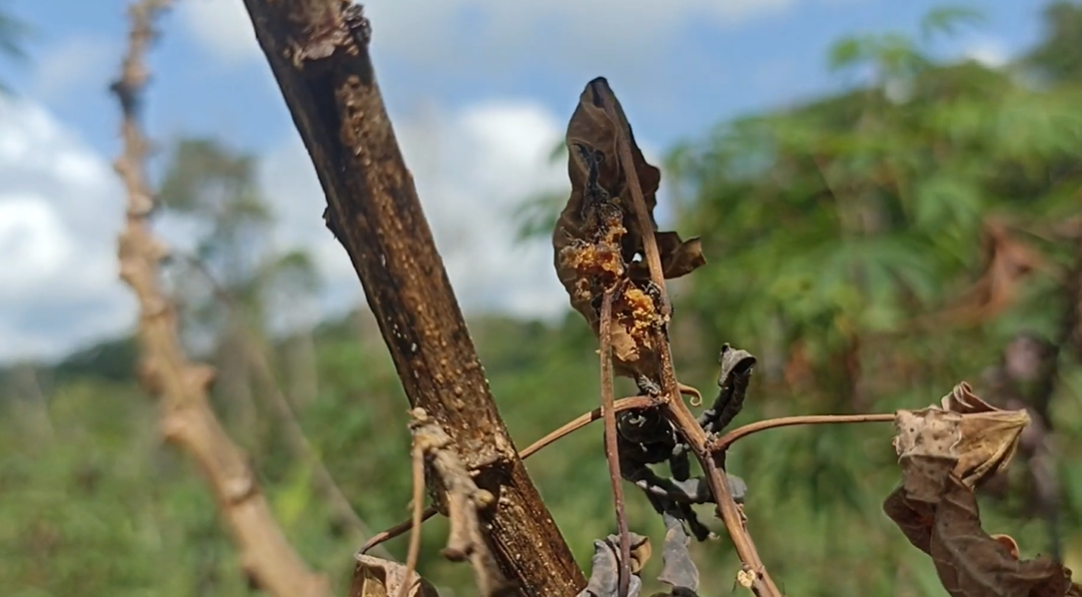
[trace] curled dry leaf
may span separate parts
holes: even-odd
[[[895,422],[898,433],[893,442],[903,471],[903,486],[911,499],[935,502],[944,489],[946,474],[954,474],[968,487],[974,487],[1005,467],[1015,452],[1022,431],[1029,422],[1028,414],[1023,410],[1012,411],[995,408],[974,395],[969,385],[963,381],[942,399],[942,408],[935,406],[916,411],[899,410]]]
[[[1069,570],[1046,556],[1022,561],[1004,541],[991,537],[982,528],[974,491],[951,474],[937,504],[908,500],[902,488],[897,489],[884,503],[884,510],[900,527],[913,544],[930,555],[945,589],[954,597],[1064,597],[1072,588]]]
[[[363,554],[358,555],[349,597],[394,597],[400,594],[400,590],[403,584],[407,582],[406,566],[399,563]],[[438,593],[432,585],[414,572],[409,577],[411,585],[407,593],[408,597],[439,597]]]
[[[884,511],[899,527],[912,544],[931,556],[944,586],[953,597],[1061,597],[1076,589],[1070,582],[1070,571],[1047,557],[1020,561],[1016,542],[1005,536],[991,536],[982,529],[974,488],[1007,465],[1016,448],[1021,432],[1029,420],[1024,411],[1004,411],[991,406],[972,393],[970,386],[963,382],[942,400],[942,408],[936,406],[917,411],[898,411],[896,418],[897,435],[894,440],[904,481],[884,502]]]
[[[681,521],[667,513],[664,517],[666,532],[662,548],[663,568],[657,579],[671,586],[673,594],[679,594],[689,596],[695,595],[699,584],[699,573],[690,555],[688,547],[690,540]]]
[[[753,368],[757,361],[756,357],[747,351],[733,348],[727,343],[723,345],[719,358],[721,369],[718,379],[719,393],[713,405],[703,413],[698,421],[706,433],[720,433],[741,411]]]
[[[594,542],[594,553],[591,572],[587,586],[575,597],[618,597],[619,563],[619,536],[610,534],[604,541],[598,540]],[[632,574],[629,585],[627,597],[638,597],[641,591],[642,583],[640,576],[642,570],[652,555],[652,547],[648,538],[634,533],[629,533],[631,549],[630,569]]]
[[[599,310],[601,296],[608,290],[614,290],[612,347],[616,374],[635,378],[658,379],[653,332],[661,324],[659,290],[650,283],[641,230],[635,214],[625,172],[616,151],[617,132],[623,128],[632,146],[633,162],[650,214],[651,223],[656,231],[652,212],[656,204],[656,194],[660,181],[660,171],[646,161],[636,143],[623,111],[604,78],[596,78],[587,85],[568,126],[566,141],[569,152],[569,176],[573,190],[554,230],[555,267],[560,280],[569,294],[571,305],[587,319],[595,334],[599,334]],[[676,232],[659,232],[655,235],[666,279],[683,276],[705,263],[698,239],[683,241]],[[606,104],[611,101],[620,122],[614,122],[606,113]]]

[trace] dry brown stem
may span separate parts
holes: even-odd
[[[600,363],[602,410],[604,414],[604,435],[605,455],[608,466],[616,516],[619,540],[618,597],[627,596],[631,575],[630,563],[631,557],[630,539],[623,491],[617,429],[613,383],[612,340],[613,291],[608,291],[603,295],[599,326],[600,348]]]
[[[380,92],[369,53],[369,24],[358,7],[342,0],[245,0],[257,37],[316,170],[327,199],[326,222],[350,256],[411,405],[423,408],[450,435],[467,469],[475,473],[477,485],[501,497],[497,505],[484,511],[486,533],[499,565],[529,596],[574,595],[586,582],[521,461],[498,412],[417,195],[411,175],[404,162]]]
[[[515,588],[502,574],[486,542],[479,513],[495,504],[495,495],[478,487],[469,471],[456,451],[453,440],[434,419],[430,418],[424,409],[417,408],[410,411],[413,418],[411,425],[415,449],[431,466],[439,485],[444,490],[442,495],[450,523],[449,538],[442,555],[453,561],[469,560],[474,570],[476,583],[481,597],[489,597],[514,593]]]
[[[415,438],[412,450],[412,511],[411,526],[413,530],[411,534],[407,553],[406,568],[406,577],[410,579],[415,571],[419,557],[421,542],[421,536],[420,527],[422,522],[425,481],[424,465],[425,461],[425,447],[423,443]],[[410,586],[403,582],[397,597],[406,597]]]
[[[749,435],[765,430],[790,426],[806,425],[849,424],[875,422],[894,422],[896,414],[885,414],[833,415],[803,415],[777,418],[759,421],[745,425],[730,431],[708,443],[708,449],[715,453],[721,453],[738,440]]]
[[[170,5],[169,0],[142,0],[130,6],[131,30],[120,76],[111,88],[121,104],[123,151],[114,164],[128,194],[126,225],[119,237],[120,275],[136,294],[140,307],[139,338],[142,350],[141,376],[145,387],[161,400],[161,427],[165,438],[190,454],[201,468],[216,497],[222,517],[227,522],[240,551],[242,565],[252,582],[277,597],[325,596],[330,594],[325,578],[310,571],[283,536],[243,454],[228,437],[207,403],[207,389],[215,376],[211,368],[188,361],[178,338],[176,309],[161,292],[157,267],[167,250],[153,235],[147,218],[154,206],[154,194],[147,180],[145,165],[148,144],[138,121],[140,96],[149,76],[143,58],[154,37],[153,20]]]
[[[662,398],[667,416],[691,447],[702,466],[716,501],[720,515],[733,540],[737,553],[751,577],[749,583],[753,592],[760,597],[780,597],[781,593],[770,577],[745,526],[744,514],[731,495],[727,479],[707,445],[707,437],[681,397],[667,334],[667,326],[659,326],[655,333],[655,341],[662,387]],[[610,89],[606,86],[597,86],[607,114],[616,127],[616,150],[626,176],[642,238],[643,246],[651,280],[660,292],[660,312],[666,321],[672,312],[653,225],[634,163],[626,122],[616,110],[617,102]]]

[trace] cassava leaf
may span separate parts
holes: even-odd
[[[698,588],[699,582],[699,573],[689,553],[688,546],[690,539],[686,533],[682,522],[669,514],[663,516],[666,529],[666,533],[662,548],[663,567],[658,580],[673,587],[674,595],[677,590],[682,590],[681,595],[694,595]]]
[[[903,471],[903,486],[910,498],[934,503],[944,489],[947,475],[953,474],[969,487],[974,487],[1001,470],[1008,464],[1016,449],[1022,431],[1029,422],[1029,416],[1024,410],[1010,411],[995,408],[973,394],[969,385],[962,381],[942,402],[942,408],[935,406],[916,411],[899,410],[895,422],[898,433],[893,442]]]
[[[1007,411],[995,408],[973,394],[969,385],[962,382],[940,401],[942,408],[933,406],[919,411],[898,411],[895,421],[898,433],[894,440],[903,474],[903,483],[884,501],[883,510],[899,527],[912,544],[931,556],[944,588],[954,597],[1062,597],[1075,589],[1070,580],[1070,571],[1047,557],[1020,561],[1016,542],[1005,536],[991,536],[982,529],[974,488],[1007,465],[1016,448],[1022,430],[1029,421],[1026,411]]]
[[[629,170],[634,168],[649,214],[649,223],[657,241],[664,278],[676,278],[687,274],[705,263],[700,241],[695,238],[685,241],[675,232],[659,232],[653,215],[661,171],[646,162],[618,101],[604,78],[598,78],[588,83],[569,122],[566,137],[571,194],[556,224],[553,235],[554,263],[557,274],[569,295],[572,307],[583,316],[598,335],[600,297],[607,291],[614,291],[612,343],[615,373],[635,378],[657,379],[654,332],[661,323],[657,299],[659,289],[653,288],[644,256],[643,231],[636,215],[627,176]],[[617,150],[617,140],[623,134],[631,147],[632,164],[623,164]]]
[[[594,542],[594,553],[591,572],[587,586],[575,597],[618,597],[619,563],[619,536],[610,534],[604,541],[598,540]],[[652,554],[652,549],[649,539],[635,533],[630,533],[631,557],[630,567],[632,574],[628,588],[628,597],[638,597],[643,586],[639,575]]]
[[[364,554],[358,554],[351,588],[349,593],[350,597],[397,597],[400,593],[400,589],[403,583],[407,582],[406,565]],[[407,597],[439,597],[438,593],[432,585],[415,573],[410,576],[412,584],[407,593]]]

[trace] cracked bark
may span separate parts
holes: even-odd
[[[495,557],[509,578],[516,580],[525,596],[574,596],[586,583],[523,465],[498,412],[420,204],[413,181],[401,155],[377,85],[368,49],[369,29],[359,7],[337,0],[245,0],[256,34],[315,167],[327,200],[326,223],[350,255],[412,407],[422,407],[452,436],[468,467],[477,473],[476,484],[498,498],[482,517]]]

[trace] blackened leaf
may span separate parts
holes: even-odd
[[[699,573],[689,553],[688,546],[690,539],[687,535],[681,522],[669,514],[664,514],[664,520],[666,531],[662,549],[663,568],[657,580],[672,586],[675,593],[677,589],[685,589],[685,594],[692,595],[698,589],[699,581]]]
[[[595,551],[592,561],[592,567],[587,587],[575,597],[618,597],[619,561],[619,536],[609,535],[605,541],[598,540],[594,542]],[[649,539],[635,533],[629,533],[630,537],[632,559],[630,566],[632,572],[627,597],[638,597],[641,591],[642,583],[639,574],[649,559],[652,551]]]
[[[599,334],[599,298],[607,291],[614,291],[612,345],[615,373],[637,379],[658,379],[655,331],[663,324],[658,303],[658,289],[652,287],[644,257],[643,231],[635,212],[626,173],[633,168],[638,178],[649,215],[649,225],[655,233],[665,278],[684,276],[705,263],[700,242],[696,238],[685,242],[674,232],[658,232],[653,214],[661,172],[645,161],[619,103],[605,79],[597,78],[587,85],[569,122],[566,137],[571,194],[556,224],[553,235],[555,269],[570,298],[571,306],[585,318],[595,334]],[[625,134],[632,149],[632,164],[623,164],[617,153],[617,137]]]
[[[757,361],[755,357],[747,351],[733,348],[726,343],[720,352],[719,361],[721,368],[718,380],[719,392],[714,404],[700,416],[700,424],[706,433],[719,433],[737,416],[742,408],[747,388],[750,382],[752,370]]]

